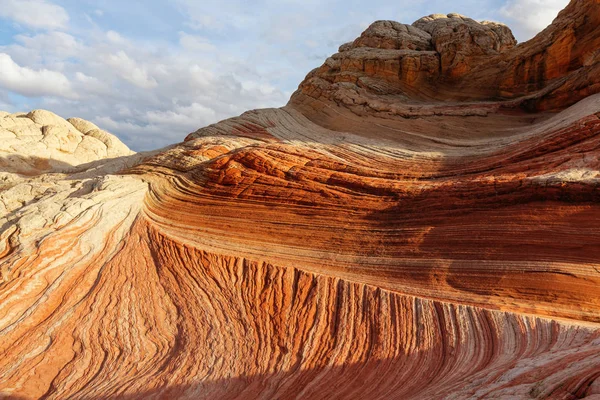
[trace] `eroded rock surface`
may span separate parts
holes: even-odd
[[[531,40],[517,46],[509,27],[488,21],[478,22],[458,14],[434,15],[422,18],[409,26],[389,21],[377,21],[352,43],[344,45],[320,67],[310,73],[292,98],[292,103],[324,102],[344,105],[358,114],[365,110],[405,117],[410,110],[413,114],[425,103],[429,105],[442,102],[501,101],[504,107],[519,107],[534,111],[559,109],[600,91],[600,33],[597,28],[600,24],[600,0],[578,0],[570,3],[550,26]]]
[[[193,132],[182,143],[147,154],[132,154],[113,136],[84,120],[61,118],[40,110],[24,116],[4,115],[6,121],[20,120],[48,150],[65,152],[67,166],[7,170],[0,186],[0,396],[21,399],[147,399],[361,398],[382,399],[597,398],[600,394],[600,100],[597,82],[598,1],[573,1],[544,34],[516,47],[508,27],[477,22],[456,14],[429,16],[410,26],[381,20],[307,77],[286,107],[251,111]],[[86,136],[103,144],[106,150],[91,165],[74,155]],[[469,79],[495,83],[488,92],[472,89]],[[511,81],[499,71],[498,62],[514,75]]]
[[[43,110],[35,110],[28,113],[19,113],[11,114],[4,112],[0,115],[0,170],[4,173],[11,173],[25,175],[38,175],[45,172],[58,172],[67,170],[74,166],[104,159],[129,156],[135,154],[116,137],[110,133],[102,130],[90,122],[77,118],[66,120],[49,111]]]

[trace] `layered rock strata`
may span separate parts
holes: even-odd
[[[518,45],[509,29],[501,24],[485,21],[481,23],[457,14],[431,15],[408,25],[390,21],[377,21],[353,42],[344,45],[320,67],[312,71],[292,98],[293,103],[320,101],[336,103],[358,112],[389,114],[395,117],[419,114],[419,110],[425,106],[426,110],[441,102],[443,106],[437,113],[445,113],[444,107],[448,102],[499,101],[506,108],[521,107],[534,111],[563,108],[600,91],[600,33],[597,28],[600,24],[600,0],[581,0],[571,2],[551,25],[530,41]]]
[[[32,116],[53,114],[37,111],[24,118],[47,148],[58,149],[64,139],[44,142],[44,124],[60,127],[63,137],[96,138],[107,147],[94,161],[77,157],[77,147],[58,165],[20,164],[4,171],[12,177],[0,187],[0,233],[0,396],[18,399],[104,399],[365,398],[380,399],[597,398],[600,394],[600,202],[600,94],[596,94],[598,61],[592,50],[600,34],[595,20],[600,2],[574,0],[543,34],[518,46],[508,28],[495,23],[479,23],[457,14],[425,17],[411,26],[379,21],[306,78],[285,108],[254,110],[193,132],[182,143],[152,153],[132,154],[113,136],[101,141],[95,128],[78,119],[35,122]],[[566,43],[570,52],[558,61],[551,49]],[[496,69],[500,59],[514,75],[511,82]],[[3,128],[22,116],[5,115],[0,121]],[[481,90],[469,79],[496,83]],[[460,38],[463,48],[451,45]]]

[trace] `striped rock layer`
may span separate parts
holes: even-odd
[[[189,134],[185,142],[147,154],[131,154],[114,136],[98,158],[68,156],[61,165],[25,163],[26,170],[6,169],[0,188],[0,314],[0,398],[25,399],[443,399],[600,398],[600,94],[596,94],[598,57],[582,65],[570,62],[564,71],[532,77],[527,90],[517,85],[512,93],[477,93],[467,99],[423,98],[391,78],[383,85],[377,68],[353,71],[359,79],[349,85],[328,70],[330,80],[310,74],[285,108],[253,110]],[[388,57],[390,50],[422,52],[448,67],[422,76],[422,83],[460,91],[468,74],[483,74],[490,58],[516,59],[547,38],[543,36],[516,46],[508,28],[455,15],[426,17],[410,27],[379,21],[339,54],[364,51]],[[588,54],[599,33],[595,18],[600,2],[574,0],[548,29],[555,35],[573,28],[571,54]],[[84,120],[68,120],[74,131],[54,114],[37,111],[81,143],[89,135]],[[452,47],[453,32],[470,32],[478,48]],[[535,72],[556,67],[548,54],[536,60]],[[0,126],[8,126],[24,115],[0,115]],[[561,94],[564,87],[579,87],[570,98]],[[111,146],[125,152],[110,156]],[[491,68],[489,79],[501,80]],[[379,94],[376,87],[394,91]]]

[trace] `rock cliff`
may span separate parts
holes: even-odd
[[[286,107],[251,111],[191,133],[182,143],[150,153],[133,154],[113,135],[81,119],[64,119],[46,111],[0,115],[0,136],[8,138],[0,151],[0,397],[19,399],[103,399],[366,398],[375,399],[600,398],[600,125],[600,0],[574,0],[543,33],[519,45],[506,25],[475,21],[457,14],[427,16],[410,25],[380,20],[306,77]]]

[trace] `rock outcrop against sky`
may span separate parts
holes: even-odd
[[[427,16],[410,25],[380,20],[309,74],[284,108],[254,110],[193,132],[181,143],[149,153],[133,153],[113,135],[82,119],[63,119],[47,111],[0,115],[0,396],[16,399],[178,399],[370,398],[375,399],[600,398],[600,93],[600,0],[573,0],[549,27],[529,42],[517,45],[509,28],[492,22],[478,22],[457,14]]]

